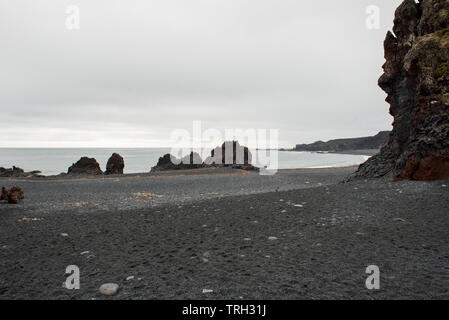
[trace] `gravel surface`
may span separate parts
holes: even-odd
[[[0,184],[19,184],[24,188],[26,198],[23,204],[15,206],[0,204],[0,299],[223,299],[383,299],[449,299],[449,181],[392,183],[384,180],[357,181],[337,184],[352,169],[330,170],[289,170],[271,178],[232,172],[217,175],[165,177],[122,177],[119,182],[113,179],[97,179],[41,182],[0,180]],[[134,205],[120,204],[61,206],[61,203],[84,200],[95,201],[104,197],[127,197],[137,192],[156,193],[164,196]],[[80,268],[81,289],[72,291],[63,287],[67,265],[76,265]],[[380,290],[368,290],[365,286],[367,265],[377,265],[380,269]],[[115,296],[104,296],[98,290],[104,283],[116,283],[121,287]],[[206,195],[216,191],[221,195]]]
[[[10,179],[0,178],[0,186],[11,187],[17,185],[21,187],[25,194],[26,200],[20,204],[8,208],[22,211],[24,213],[37,213],[43,215],[57,211],[85,210],[87,212],[94,210],[120,210],[146,208],[164,204],[183,203],[227,196],[289,190],[337,183],[345,176],[355,171],[355,167],[334,169],[309,169],[283,170],[272,176],[262,176],[257,173],[227,168],[184,170],[135,175],[108,176],[94,177],[68,177],[37,179]],[[0,206],[0,211],[5,209]]]

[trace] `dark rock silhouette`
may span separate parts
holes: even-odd
[[[94,158],[82,157],[81,159],[70,167],[68,169],[68,174],[75,175],[81,174],[100,175],[103,173],[98,163]]]
[[[18,204],[19,201],[23,199],[24,199],[24,194],[22,190],[18,187],[14,187],[10,189],[8,193],[8,203],[13,204]]]
[[[27,177],[40,176],[40,173],[42,172],[35,170],[36,171],[26,172],[22,169],[14,166],[11,168],[6,168],[0,167],[0,177]]]
[[[0,201],[6,201],[8,198],[8,189],[6,187],[2,187],[2,191],[0,197]]]
[[[361,165],[354,177],[374,177],[387,176],[397,179],[432,180],[449,178],[449,0],[422,0],[417,3],[413,0],[406,0],[396,9],[393,32],[388,32],[384,44],[386,62],[383,67],[384,73],[379,80],[379,85],[388,95],[386,100],[390,105],[390,113],[394,118],[392,133],[386,146],[382,148],[380,153]]]
[[[181,159],[179,159],[174,156],[170,154],[166,154],[162,157],[159,158],[157,165],[151,168],[151,171],[179,170],[190,169],[194,169],[198,168],[205,167],[199,154],[195,152],[191,152],[190,154],[186,156]]]
[[[105,174],[107,175],[112,174],[123,174],[124,166],[124,159],[119,154],[115,153],[114,152],[107,162]]]
[[[16,187],[12,187],[8,192],[8,188],[2,187],[2,192],[0,198],[1,201],[7,200],[9,204],[18,204],[20,200],[24,199],[24,194],[22,190],[19,187],[15,186]]]
[[[221,146],[217,147],[211,151],[211,156],[206,159],[205,162],[206,165],[220,166],[237,168],[247,170],[259,170],[251,164],[252,160],[252,155],[247,146],[241,146],[238,141],[225,141]]]
[[[342,151],[354,150],[371,149],[379,149],[388,142],[390,131],[382,131],[374,136],[366,137],[353,138],[339,139],[330,140],[326,142],[321,141],[317,141],[311,144],[299,144],[295,147],[294,151],[331,151],[335,152]]]
[[[232,167],[237,169],[252,170],[258,171],[259,169],[255,167],[251,164],[252,156],[248,148],[240,145],[237,141],[227,141],[222,144],[222,146],[214,148],[211,152],[211,156],[209,157],[203,162],[200,155],[196,152],[192,152],[188,155],[180,159],[170,154],[166,154],[162,157],[160,157],[156,166],[152,167],[152,171],[174,170],[187,169],[193,169],[209,167]]]

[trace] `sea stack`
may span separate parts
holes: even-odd
[[[97,175],[101,175],[103,173],[98,163],[95,158],[82,157],[81,159],[70,167],[68,169],[68,174],[76,175],[81,174]]]
[[[394,118],[393,129],[387,144],[379,153],[360,166],[356,176],[361,177],[374,177],[387,176],[396,180],[408,179],[415,180],[433,180],[449,178],[449,0],[422,0],[417,3],[413,0],[405,0],[396,11],[395,15],[393,32],[388,32],[384,44],[386,62],[383,67],[384,73],[379,80],[379,85],[388,95],[386,100],[390,105],[390,113]]]
[[[251,170],[259,170],[251,164],[252,160],[252,156],[250,151],[248,147],[240,145],[238,141],[225,141],[222,145],[217,147],[211,151],[211,156],[205,160],[205,164],[209,165],[227,167],[231,167],[240,169]]]
[[[115,153],[113,153],[111,157],[109,159],[107,163],[105,174],[107,175],[114,174],[123,174],[124,166],[124,159],[119,154]]]

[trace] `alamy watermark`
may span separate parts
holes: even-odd
[[[365,282],[366,288],[370,290],[379,290],[380,288],[380,270],[378,266],[374,265],[369,265],[366,269],[365,273],[370,274],[367,278]]]
[[[367,16],[365,22],[366,28],[369,30],[379,30],[380,28],[380,8],[375,5],[371,5],[366,8],[366,12]]]
[[[65,288],[71,290],[75,289],[78,290],[80,289],[80,270],[78,266],[74,265],[68,265],[65,271],[66,274],[70,274],[66,279],[65,284]]]
[[[66,15],[65,25],[67,30],[71,31],[80,29],[80,9],[78,6],[74,5],[70,5],[66,7]]]

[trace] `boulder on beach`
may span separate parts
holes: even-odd
[[[2,187],[2,189],[0,197],[0,201],[6,201],[8,198],[8,189],[6,187]]]
[[[211,156],[205,160],[205,164],[214,166],[223,167],[230,167],[247,170],[259,170],[251,164],[252,160],[252,155],[248,147],[240,145],[238,141],[225,141],[222,145],[217,147],[211,151]]]
[[[157,165],[151,168],[151,171],[158,171],[175,170],[194,169],[204,167],[204,165],[201,156],[195,152],[191,152],[190,154],[180,159],[179,159],[174,156],[170,154],[166,154],[159,158]]]
[[[6,168],[0,167],[0,177],[28,177],[39,176],[41,172],[42,171],[33,170],[35,171],[26,172],[22,169],[18,167],[13,166],[12,168]]]
[[[69,166],[68,171],[67,173],[72,175],[83,174],[95,175],[99,175],[103,174],[99,164],[98,163],[95,158],[82,157],[81,159],[70,167]]]
[[[123,174],[124,166],[124,159],[119,154],[115,153],[114,152],[107,162],[105,174],[107,175],[112,174]]]
[[[14,186],[16,187],[12,187],[9,191],[6,187],[2,187],[2,192],[0,197],[0,201],[8,201],[8,203],[13,204],[18,204],[20,200],[24,199],[24,194],[20,187]]]

